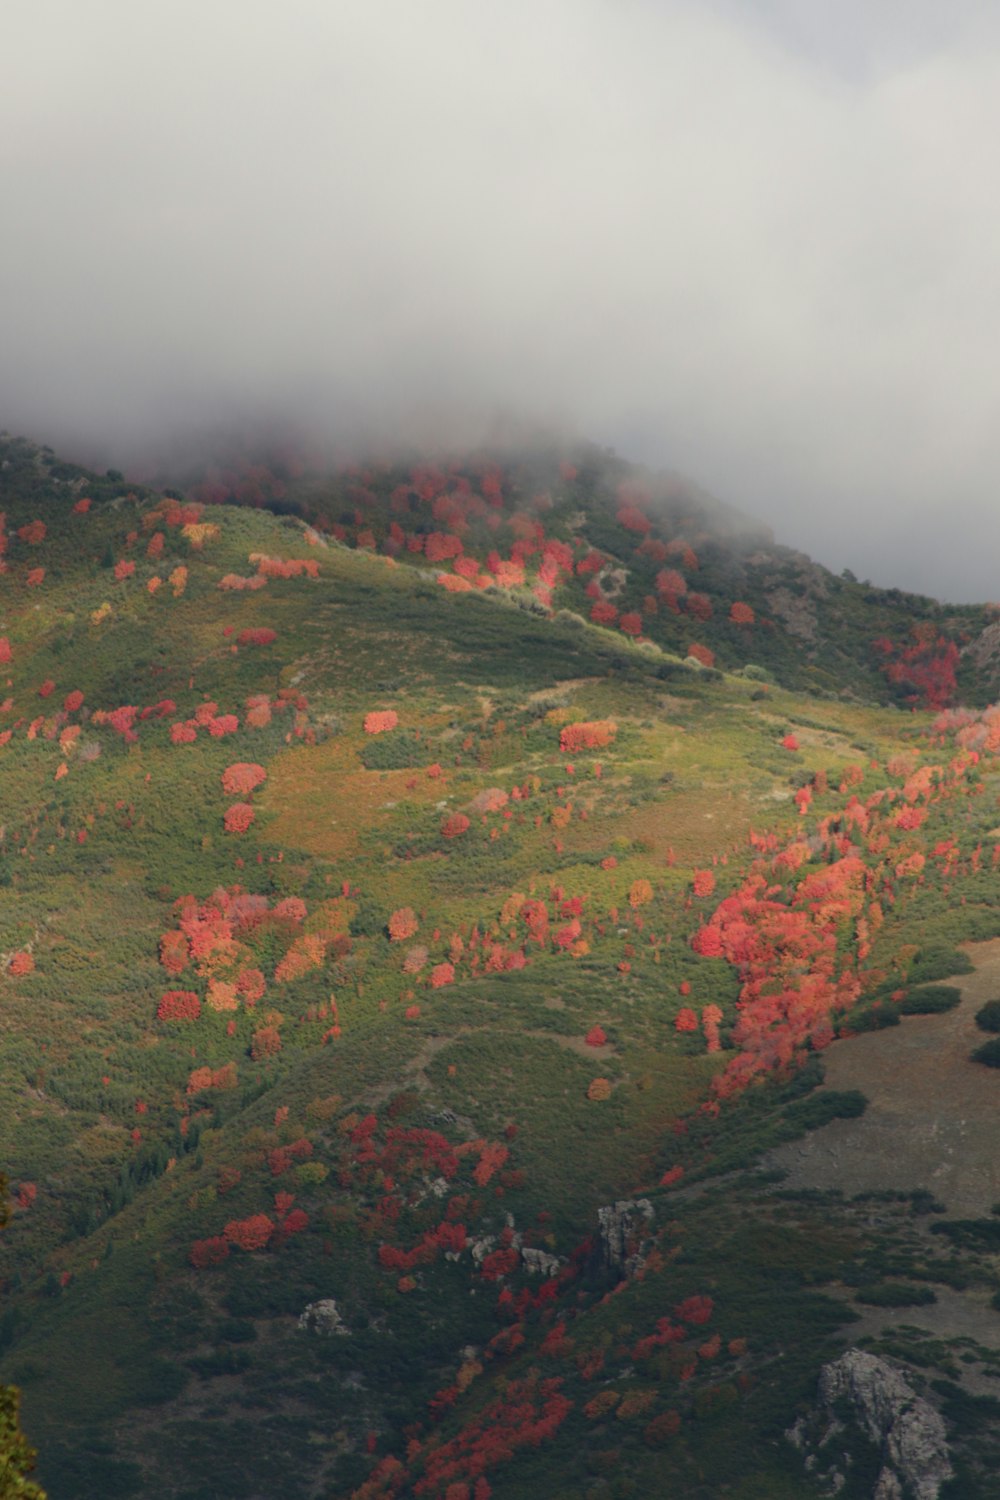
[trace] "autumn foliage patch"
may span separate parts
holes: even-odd
[[[157,1019],[171,1021],[190,1022],[198,1019],[201,1013],[201,1002],[196,992],[184,990],[172,990],[164,993],[157,1008]]]
[[[587,749],[605,748],[613,742],[617,733],[617,724],[611,720],[587,721],[564,726],[560,733],[560,748],[563,752],[574,753]]]
[[[223,771],[221,779],[223,790],[231,795],[244,796],[252,792],[266,780],[267,773],[263,766],[256,763],[237,762],[229,766]]]
[[[245,833],[255,820],[255,810],[249,803],[239,802],[229,806],[224,815],[224,829],[230,833]]]
[[[366,714],[364,720],[364,732],[370,735],[374,735],[390,731],[397,727],[399,721],[397,711],[391,710],[373,711]]]

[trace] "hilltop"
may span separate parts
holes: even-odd
[[[177,477],[166,492],[84,470],[23,439],[0,440],[1,530],[0,1149],[15,1207],[3,1240],[3,1378],[23,1388],[23,1419],[51,1497],[429,1496],[431,1500],[684,1494],[777,1499],[820,1492],[784,1432],[812,1401],[819,1369],[853,1339],[860,1308],[901,1307],[864,1337],[902,1362],[949,1419],[961,1496],[987,1496],[996,1463],[988,1382],[1000,1373],[997,1339],[920,1334],[919,1310],[944,1286],[993,1319],[995,1218],[956,1213],[916,1181],[859,1200],[840,1187],[787,1186],[765,1153],[807,1134],[865,1124],[866,1094],[822,1081],[836,1039],[880,1028],[904,1039],[962,1000],[934,982],[971,970],[960,943],[1000,936],[996,615],[836,577],[681,480],[652,476],[593,446],[338,468],[290,454]],[[873,1456],[859,1441],[845,1496],[870,1494]]]

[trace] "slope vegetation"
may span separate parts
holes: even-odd
[[[708,518],[599,453],[296,478],[168,496],[83,472],[24,442],[3,443],[0,921],[0,1159],[8,1166],[16,1211],[3,1239],[3,1377],[22,1387],[24,1421],[53,1500],[120,1495],[180,1497],[646,1495],[798,1496],[811,1492],[798,1455],[781,1437],[856,1315],[844,1287],[964,1279],[986,1299],[996,1289],[987,1236],[948,1231],[910,1243],[897,1222],[932,1208],[904,1193],[883,1214],[780,1186],[753,1168],[763,1150],[865,1109],[856,1089],[816,1089],[836,1037],[901,1022],[926,983],[962,967],[957,941],[998,935],[996,797],[1000,718],[990,710],[900,712],[894,699],[988,699],[967,648],[990,632],[988,612],[878,595]],[[963,1495],[976,1495],[990,1458],[970,1418]],[[942,1345],[938,1376],[961,1374]]]

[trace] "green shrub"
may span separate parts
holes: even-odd
[[[969,1219],[967,1220],[943,1220],[930,1226],[930,1233],[945,1236],[960,1246],[980,1250],[989,1250],[992,1254],[1000,1250],[1000,1219]]]
[[[983,1031],[991,1033],[1000,1033],[1000,999],[987,1002],[977,1013],[975,1019],[977,1026]]]
[[[220,1376],[241,1374],[251,1366],[251,1356],[243,1350],[236,1350],[226,1346],[204,1356],[197,1356],[187,1361],[188,1368],[205,1381]]]
[[[381,734],[366,742],[360,752],[360,758],[366,769],[377,770],[407,769],[427,764],[430,759],[427,748],[412,730],[398,729],[387,734]]]
[[[258,1337],[256,1325],[250,1320],[234,1318],[230,1318],[222,1322],[218,1329],[218,1339],[223,1342],[230,1343],[254,1342]]]
[[[916,984],[934,980],[945,979],[958,974],[971,973],[974,967],[971,960],[965,952],[942,943],[928,945],[920,950],[913,961],[908,976],[911,983]]]
[[[945,1211],[945,1207],[928,1189],[915,1189],[909,1195],[911,1202],[911,1210],[916,1215],[922,1215],[932,1213],[941,1213]]]
[[[873,1006],[851,1015],[848,1022],[849,1031],[857,1033],[875,1031],[900,1024],[900,1016],[898,1008],[882,1004]]]
[[[1000,1036],[989,1041],[975,1051],[970,1055],[972,1060],[993,1068],[1000,1068]]]
[[[885,1282],[859,1289],[856,1295],[858,1301],[870,1306],[889,1307],[921,1306],[935,1303],[937,1299],[934,1291],[927,1287],[915,1287],[900,1283]]]
[[[899,1005],[900,1012],[909,1015],[936,1014],[952,1010],[961,1002],[961,991],[955,987],[940,985],[928,985],[910,993]]]
[[[863,1114],[867,1106],[866,1096],[859,1090],[844,1091],[830,1090],[816,1093],[792,1104],[786,1109],[784,1118],[791,1125],[803,1131],[816,1129],[838,1118],[857,1118]]]

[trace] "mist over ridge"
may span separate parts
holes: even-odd
[[[11,82],[0,105],[0,161],[11,208],[0,277],[7,318],[0,367],[1,425],[70,451],[141,469],[174,436],[226,424],[288,419],[360,452],[421,437],[424,447],[480,441],[502,411],[522,423],[558,424],[641,462],[681,471],[832,568],[953,600],[990,598],[1000,519],[991,495],[997,460],[991,311],[998,305],[998,216],[989,189],[1000,67],[996,18],[975,2],[950,7],[946,21],[932,6],[838,7],[837,19],[807,24],[793,6],[549,0],[492,9],[434,0],[416,10],[398,0],[197,5],[104,1],[83,11],[64,0],[44,0],[10,25]]]

